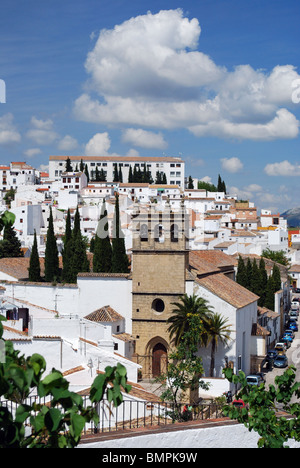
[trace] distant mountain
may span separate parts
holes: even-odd
[[[296,207],[298,208],[293,208],[284,212],[280,216],[287,220],[288,226],[289,227],[300,227],[300,207]]]

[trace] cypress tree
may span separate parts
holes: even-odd
[[[66,221],[66,224],[64,240],[64,247],[62,256],[63,258],[63,269],[62,276],[64,281],[68,283],[73,282],[71,281],[70,272],[72,255],[73,251],[72,244],[72,236],[71,221],[70,210],[68,209]]]
[[[93,260],[93,272],[102,272],[109,273],[112,269],[112,247],[110,242],[109,235],[107,217],[107,212],[105,204],[105,200],[103,200],[103,203],[95,240],[95,244]]]
[[[84,172],[85,167],[82,158],[80,162],[80,166],[79,169],[80,167],[80,172]]]
[[[218,176],[217,191],[220,192],[221,192],[223,188],[222,184],[222,180],[220,174]]]
[[[273,269],[272,275],[274,282],[274,284],[275,292],[281,289],[281,276],[280,271],[278,265],[274,264]]]
[[[29,274],[29,281],[35,282],[39,282],[41,279],[40,263],[37,244],[36,231],[34,231],[34,240],[30,258],[30,262],[28,270]]]
[[[72,245],[73,251],[71,261],[71,273],[70,275],[72,282],[76,283],[77,279],[77,274],[80,272],[89,272],[89,264],[86,253],[86,246],[79,231],[76,236],[72,241]]]
[[[273,311],[274,311],[274,303],[275,305],[274,296],[275,290],[274,281],[272,275],[270,275],[268,279],[266,290],[266,294],[265,298],[264,307],[265,307]]]
[[[189,176],[188,183],[188,189],[194,189],[194,185],[193,181],[192,176]]]
[[[253,260],[252,269],[251,289],[251,291],[254,293],[259,296],[260,296],[261,292],[261,276],[260,271],[257,264],[256,259]]]
[[[113,176],[113,182],[119,182],[119,174],[116,162],[114,165]]]
[[[68,172],[72,172],[73,170],[71,163],[71,161],[69,157],[68,157],[66,161],[65,171]]]
[[[86,246],[84,241],[82,237],[80,225],[80,216],[78,206],[77,207],[74,219],[74,225],[72,233],[72,237],[71,242],[68,243],[70,259],[69,280],[73,283],[77,283],[77,274],[80,272],[89,272],[89,263],[87,257],[86,250]]]
[[[118,174],[120,184],[121,182],[122,184],[123,180],[122,168],[123,167],[119,166],[119,172]]]
[[[119,195],[116,193],[116,200],[115,209],[113,230],[112,249],[112,273],[128,273],[128,269],[129,265],[128,258],[126,253],[124,237],[123,233],[120,227],[119,199]]]
[[[79,231],[80,232],[81,232],[80,225],[80,216],[78,206],[77,206],[74,218],[74,224],[72,234],[73,239],[75,239]]]
[[[250,258],[248,257],[246,268],[247,280],[247,287],[251,292],[252,276],[252,264]]]
[[[58,251],[56,242],[56,238],[54,233],[52,209],[50,206],[50,213],[48,226],[47,235],[45,254],[45,280],[48,282],[57,281],[59,278],[59,266]]]
[[[265,262],[263,258],[264,257],[261,257],[259,265],[259,268],[261,280],[261,287],[260,298],[258,302],[258,305],[262,307],[264,304],[266,295],[266,291],[268,279],[267,270],[266,272]]]
[[[238,266],[236,278],[237,283],[246,288],[248,283],[247,280],[247,276],[245,264],[243,259],[239,254]]]
[[[131,164],[129,168],[128,183],[132,183],[133,182],[133,178],[132,167]]]
[[[104,168],[101,168],[99,176],[99,181],[106,181],[106,175],[103,169]]]
[[[86,163],[84,170],[84,172],[87,178],[87,183],[89,183],[90,179],[88,168],[87,164]]]
[[[90,245],[89,249],[91,253],[94,253],[95,247],[95,237],[92,237],[90,241]]]
[[[11,223],[7,223],[4,228],[3,238],[2,245],[2,249],[1,256],[5,257],[23,257],[24,255],[22,250],[21,249],[21,243],[17,236],[16,232]]]

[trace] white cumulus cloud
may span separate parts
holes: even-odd
[[[146,148],[164,149],[168,146],[161,133],[157,133],[140,129],[129,128],[123,132],[122,138],[123,142],[129,143],[135,146]]]
[[[175,10],[163,10],[155,14],[149,12],[145,15],[136,16],[108,30],[101,30],[92,50],[88,53],[85,65],[88,77],[84,93],[76,99],[74,107],[75,116],[82,121],[119,125],[151,127],[153,129],[189,129],[196,137],[209,136],[266,141],[271,140],[296,138],[299,133],[299,123],[292,111],[293,84],[300,76],[292,64],[277,65],[273,70],[255,70],[250,64],[238,65],[230,71],[214,62],[213,58],[201,51],[201,28],[197,18],[188,19],[180,8]]]
[[[243,164],[240,160],[240,159],[236,157],[231,157],[233,158],[222,158],[221,160],[222,168],[227,171],[231,173],[236,173],[242,170],[243,166]]]
[[[109,136],[107,132],[103,132],[105,133],[98,133],[93,136],[86,145],[85,148],[85,155],[88,156],[104,156],[108,155],[108,152],[110,148],[111,142]]]
[[[264,171],[268,176],[287,176],[291,177],[296,176],[300,176],[300,164],[298,163],[291,163],[287,160],[286,160],[276,163],[270,163],[265,166]]]
[[[39,119],[34,116],[31,119],[31,129],[27,132],[26,136],[33,141],[38,145],[46,145],[53,144],[59,137],[59,136],[54,129],[54,122],[50,119],[45,120]]]
[[[13,123],[13,115],[10,113],[8,113],[0,117],[0,144],[7,145],[17,143],[21,141],[21,136],[20,134]]]

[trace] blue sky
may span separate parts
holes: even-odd
[[[49,155],[102,155],[181,156],[186,162],[186,174],[215,183],[220,173],[230,192],[255,202],[258,207],[278,212],[300,205],[299,196],[300,159],[299,152],[300,91],[299,42],[300,6],[298,0],[212,0],[183,1],[60,0],[2,0],[0,19],[0,78],[6,83],[6,103],[0,103],[0,164],[23,159],[37,168],[48,166]]]

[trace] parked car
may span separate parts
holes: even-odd
[[[284,368],[288,366],[288,360],[286,356],[284,355],[279,355],[274,361],[274,367],[279,368]]]
[[[280,338],[280,342],[284,344],[286,348],[286,350],[290,348],[291,347],[291,343],[290,339],[286,338],[288,337],[283,336]]]
[[[234,400],[232,403],[233,406],[239,409],[247,408],[247,406],[242,399],[237,399],[239,400]]]
[[[287,342],[291,344],[293,342],[293,338],[292,336],[288,334],[284,334],[282,338],[282,341]]]
[[[248,385],[254,386],[258,386],[265,382],[261,374],[250,374],[252,375],[248,375],[246,378]]]
[[[286,329],[289,330],[289,329],[294,331],[298,331],[298,326],[295,320],[290,320],[287,325]]]
[[[300,302],[300,297],[293,297],[292,300],[292,302],[296,301]]]
[[[278,343],[275,345],[275,349],[278,353],[278,355],[285,355],[286,349],[286,345],[285,347],[284,343]]]
[[[278,355],[278,351],[274,349],[270,350],[267,353],[267,360],[269,360],[273,361]]]
[[[285,335],[290,335],[293,339],[295,338],[295,334],[293,330],[285,330],[284,336]]]
[[[299,302],[297,301],[292,301],[291,306],[291,310],[297,310],[295,311],[299,310]]]
[[[298,320],[299,312],[295,310],[291,310],[289,314],[290,317],[296,319],[294,320]]]

